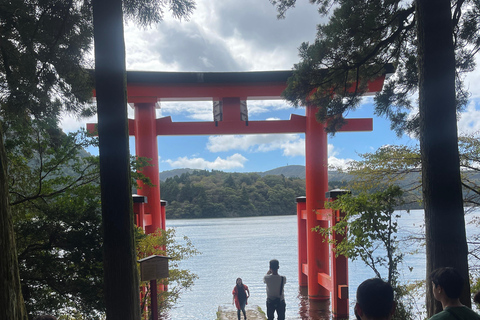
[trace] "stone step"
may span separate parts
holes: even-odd
[[[232,305],[223,305],[219,306],[217,314],[217,320],[238,320],[237,315],[237,309]],[[247,320],[267,320],[266,316],[263,310],[257,305],[247,305],[245,309],[247,316]],[[241,320],[245,319],[244,318],[243,313],[241,313]]]

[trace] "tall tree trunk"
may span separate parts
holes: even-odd
[[[422,165],[423,193],[425,209],[427,273],[427,311],[429,317],[443,309],[440,304],[434,300],[428,276],[434,269],[447,266],[456,268],[466,279],[461,301],[466,305],[470,306],[468,275],[467,248],[460,173],[455,100],[455,61],[450,0],[416,0],[417,14],[419,86],[420,138]]]
[[[0,123],[0,319],[23,320],[27,319],[26,311],[21,289],[16,247],[15,238],[11,213],[9,206],[7,167],[7,162],[5,149],[3,141],[3,131]]]
[[[107,319],[113,320],[120,319],[140,319],[139,292],[134,236],[133,212],[131,197],[131,186],[129,160],[128,126],[126,92],[125,48],[124,44],[122,0],[93,0],[95,55],[95,74],[98,115],[98,126],[102,210],[104,237],[104,269],[105,295],[107,314]]]

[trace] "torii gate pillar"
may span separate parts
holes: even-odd
[[[325,198],[325,194],[328,190],[328,152],[327,135],[324,124],[317,121],[315,115],[317,108],[313,106],[306,106],[305,156],[306,178],[306,218],[307,230],[311,230],[317,226],[324,227],[328,227],[325,221],[317,221],[317,215],[318,211],[324,208]],[[307,270],[304,270],[308,277],[308,292],[309,298],[316,299],[330,299],[330,293],[327,289],[319,285],[318,274],[330,274],[329,257],[329,244],[319,232],[307,232]]]
[[[136,193],[147,197],[148,201],[145,205],[145,215],[146,219],[151,220],[151,224],[144,224],[146,234],[154,233],[158,228],[165,229],[165,218],[161,213],[160,191],[158,153],[156,127],[155,103],[134,103],[135,115],[135,147],[137,156],[149,158],[151,166],[147,166],[142,169],[146,177],[149,177],[153,186],[147,185],[140,181],[138,183],[139,188]]]

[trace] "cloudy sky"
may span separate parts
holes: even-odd
[[[125,27],[125,39],[128,70],[156,71],[211,72],[289,70],[298,60],[298,47],[302,42],[315,40],[316,25],[322,21],[315,7],[305,0],[298,0],[296,6],[287,13],[286,19],[277,20],[275,9],[268,0],[197,0],[197,8],[189,21],[178,21],[166,14],[164,22],[147,29],[139,29],[129,22]],[[158,137],[160,171],[182,168],[213,169],[234,172],[264,171],[287,165],[304,165],[304,136],[300,134],[280,134],[274,135],[165,137]],[[419,142],[405,137],[399,138],[391,131],[388,121],[373,116],[372,98],[366,98],[358,111],[348,114],[352,118],[374,118],[374,132],[340,133],[328,138],[329,164],[343,167],[350,159],[359,160],[359,153],[371,152],[386,144],[402,144],[415,145]],[[171,116],[173,121],[212,121],[212,102],[176,102],[162,103],[156,117]],[[480,129],[480,87],[480,73],[478,70],[468,75],[467,82],[473,97],[457,123],[461,133],[475,132]],[[305,115],[304,109],[296,109],[280,101],[248,101],[249,120],[288,119],[291,114]],[[96,122],[96,118],[79,121],[66,116],[61,124],[65,131],[73,131],[89,122]],[[132,154],[134,149],[134,138],[130,139]],[[88,150],[94,154],[99,150]]]

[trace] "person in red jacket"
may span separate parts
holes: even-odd
[[[247,303],[247,299],[249,298],[250,294],[248,287],[248,286],[244,285],[241,278],[237,278],[236,282],[236,286],[234,288],[232,292],[233,296],[233,300],[235,305],[237,309],[237,314],[238,320],[240,320],[241,316],[240,310],[241,312],[242,310],[244,317],[245,320],[247,319],[246,314],[245,307]]]

